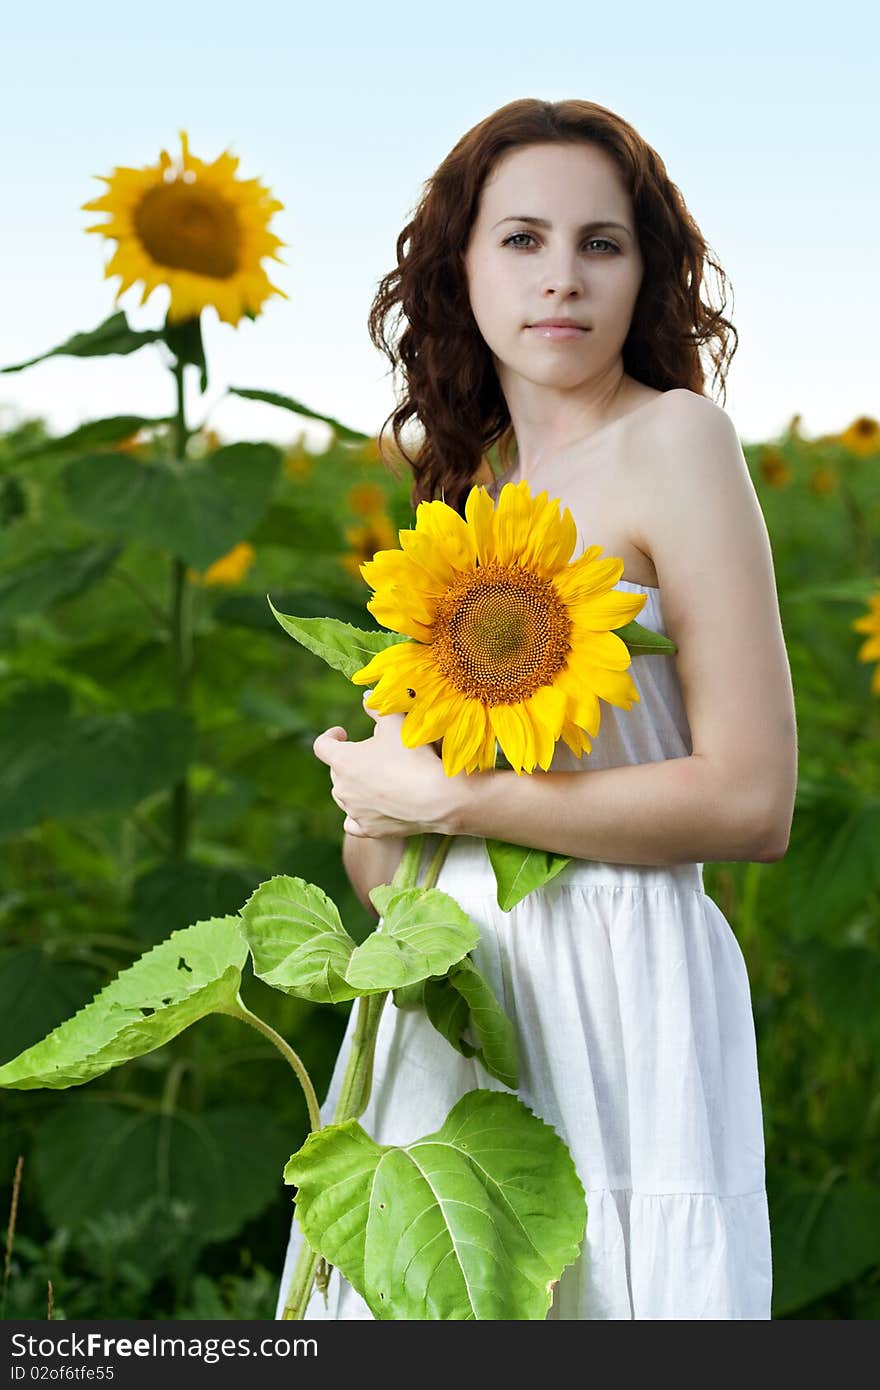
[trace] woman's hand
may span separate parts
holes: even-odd
[[[371,739],[349,742],[345,728],[337,725],[318,735],[313,744],[314,754],[331,768],[332,797],[346,814],[343,828],[349,835],[373,838],[431,833],[446,833],[453,779],[447,778],[434,744],[411,749],[402,744],[400,732],[404,714],[381,715],[370,709],[366,710],[376,723]]]

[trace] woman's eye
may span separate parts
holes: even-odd
[[[589,245],[602,244],[611,248],[612,252],[618,252],[619,248],[611,241],[605,238],[594,238],[585,244]],[[521,237],[533,240],[532,234],[527,232],[512,234],[501,243],[505,246],[514,242]]]

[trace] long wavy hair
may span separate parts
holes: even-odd
[[[378,433],[380,453],[394,472],[393,450],[386,453],[383,437],[390,422],[397,450],[413,472],[412,504],[440,497],[463,515],[464,502],[478,472],[490,482],[492,449],[506,468],[514,438],[511,422],[489,349],[471,311],[464,260],[483,185],[499,159],[515,148],[544,143],[590,143],[613,157],[632,200],[644,272],[622,356],[625,373],[658,391],[684,387],[705,395],[701,349],[706,347],[726,399],[726,373],[738,342],[737,331],[724,315],[728,282],[659,156],[627,121],[600,105],[578,99],[550,102],[531,98],[512,101],[482,120],[460,139],[426,184],[413,216],[397,239],[397,267],[381,279],[368,319],[371,340],[388,358],[401,383],[397,404]],[[707,266],[716,272],[721,294],[720,308],[703,300],[701,289]],[[415,416],[424,435],[416,453],[411,456],[402,440],[403,427]],[[395,343],[386,332],[393,315],[392,331],[404,325]]]

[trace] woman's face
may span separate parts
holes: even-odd
[[[539,384],[567,390],[600,376],[619,359],[630,325],[643,271],[631,199],[610,156],[596,146],[583,143],[529,145],[503,155],[483,185],[478,213],[464,258],[472,313],[493,357],[502,389],[511,384],[511,373]],[[583,329],[574,336],[557,337],[531,324],[549,317],[567,317]]]

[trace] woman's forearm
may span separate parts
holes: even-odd
[[[343,846],[343,863],[352,886],[359,899],[367,910],[378,919],[379,915],[368,896],[370,890],[380,884],[390,883],[401,861],[407,842],[407,837],[389,836],[378,838],[349,835],[346,831]]]
[[[691,756],[585,772],[552,771],[518,775],[510,770],[488,771],[452,778],[445,833],[493,838],[582,859],[614,863],[664,865],[693,862],[764,861],[780,858],[785,853],[784,831],[761,806],[757,790],[747,793],[722,782],[702,756]]]

